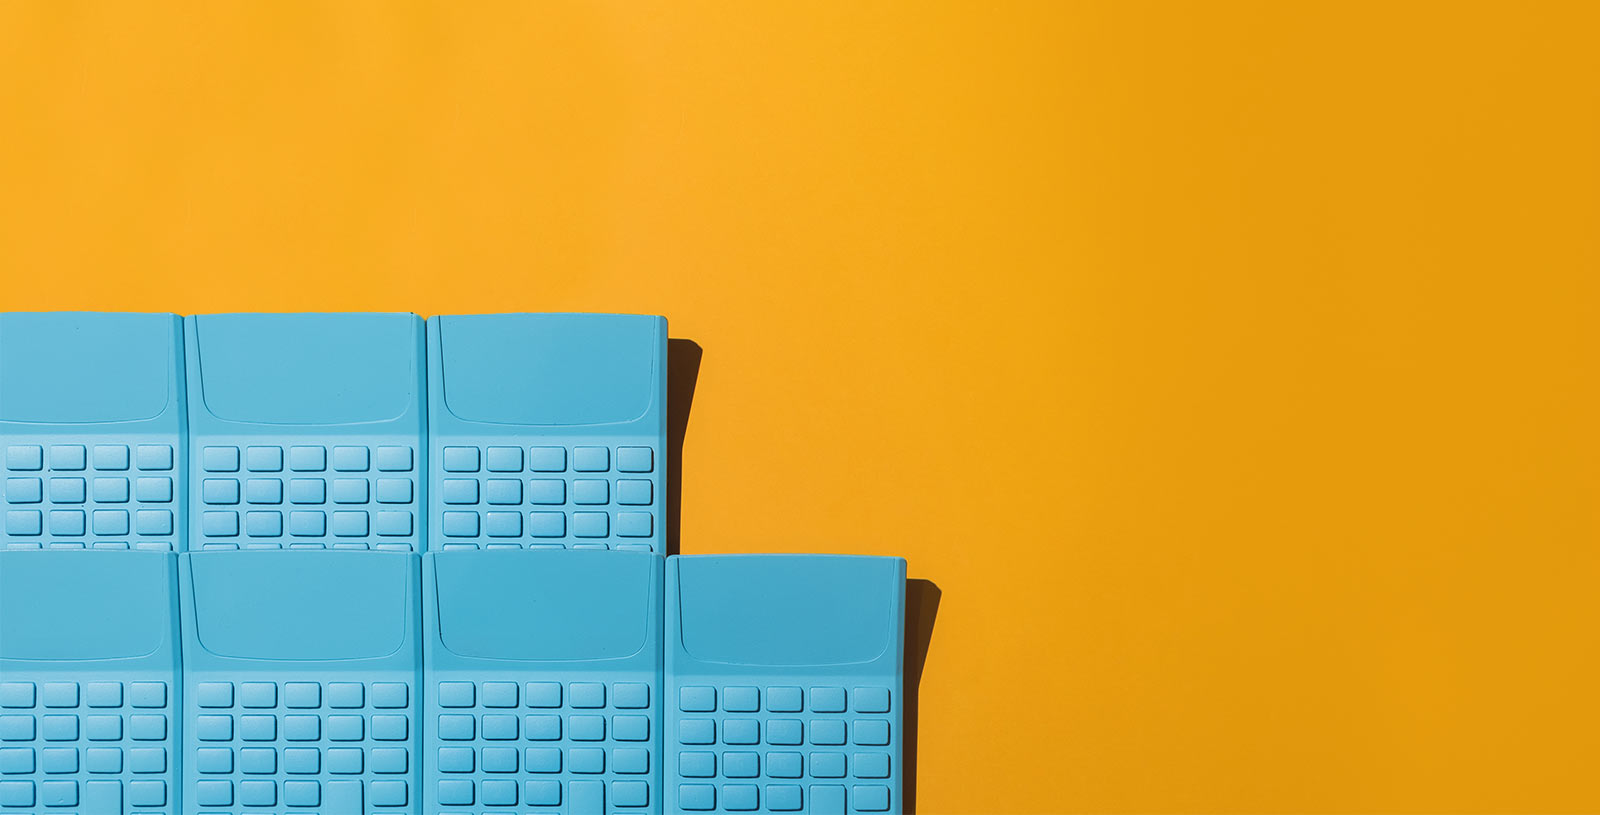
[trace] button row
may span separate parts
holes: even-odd
[[[239,511],[206,511],[201,513],[201,532],[207,538],[236,537],[242,533],[250,537],[280,537],[286,534],[296,537],[365,537],[371,535],[390,537],[403,537],[413,534],[412,512],[400,510],[370,512],[358,510],[344,510],[328,512],[317,510],[297,510],[286,513],[275,511],[249,511],[242,513],[244,522],[241,527]],[[284,519],[285,513],[289,518],[286,526]]]
[[[125,704],[139,708],[161,708],[166,706],[166,684],[161,682],[131,682],[126,684],[126,695],[124,695],[124,684],[119,682],[91,682],[83,685],[81,696],[79,683],[69,682],[47,682],[37,686],[31,682],[0,682],[0,707],[25,709],[32,708],[37,704],[47,708],[77,708],[82,704],[96,708],[118,708]]]
[[[132,534],[143,536],[170,536],[173,531],[172,513],[168,510],[136,510],[131,515]],[[37,510],[10,510],[6,512],[5,534],[17,536],[39,536],[45,532],[44,514]],[[49,514],[49,534],[53,536],[82,536],[87,534],[87,516],[83,510],[51,510]],[[96,510],[95,514],[94,535],[129,535],[130,523],[130,512],[118,510]]]
[[[520,549],[537,550],[557,550],[561,549],[635,551],[649,552],[654,551],[650,545],[643,543],[618,543],[614,545],[599,542],[566,544],[558,543],[531,543],[525,546],[519,543],[491,542],[480,545],[480,543],[453,541],[444,542],[439,548],[446,551],[457,550],[516,550]]]
[[[492,472],[524,472],[524,448],[508,446],[492,446],[485,448],[469,446],[445,446],[442,451],[442,467],[444,471],[465,473],[486,470]],[[526,469],[535,472],[564,472],[569,468],[568,448],[552,446],[536,446],[526,449]],[[571,449],[571,469],[580,472],[606,472],[612,469],[612,449],[604,446],[576,446]],[[615,467],[618,472],[647,473],[654,470],[654,450],[644,446],[622,446],[615,449]]]
[[[94,445],[91,460],[84,445],[50,445],[49,452],[49,469],[57,471],[84,471],[92,463],[93,469],[107,471],[127,471],[130,464],[130,446],[120,444]],[[173,448],[169,445],[139,445],[134,448],[133,463],[138,470],[150,471],[171,470],[173,466]],[[6,448],[6,469],[14,471],[39,471],[44,469],[45,451],[41,445],[13,445]]]
[[[564,698],[567,706],[584,709],[604,708],[607,703],[607,686],[602,682],[573,682],[566,686],[564,695],[562,682],[531,682],[520,685],[515,682],[483,682],[476,685],[471,682],[453,681],[438,683],[438,705],[444,708],[468,708],[479,706],[490,708],[514,708],[519,706],[519,688],[524,703],[531,708],[562,708]],[[614,683],[610,690],[610,702],[613,707],[624,709],[641,709],[649,706],[650,687],[643,683]]]
[[[619,479],[613,484],[604,479],[574,479],[569,483],[561,479],[530,479],[525,483],[519,479],[497,478],[479,479],[445,478],[440,485],[440,501],[447,505],[472,505],[480,503],[495,505],[519,505],[526,499],[527,503],[539,505],[585,504],[600,505],[611,503],[626,505],[650,505],[653,498],[653,482],[643,479]]]
[[[728,784],[718,787],[708,784],[683,784],[678,787],[679,806],[686,811],[708,811],[716,809],[720,799],[721,809],[728,811],[753,811],[761,807],[763,790],[752,784]],[[767,785],[765,789],[765,808],[771,812],[800,811],[805,800],[809,798],[808,812],[818,815],[829,815],[846,812],[846,787],[833,785],[812,785],[808,791],[797,785]],[[889,788],[881,785],[856,785],[849,792],[854,812],[874,812],[887,811],[889,807]]]
[[[287,470],[304,472],[320,472],[328,469],[330,457],[328,449],[319,445],[289,446],[286,458],[284,448],[276,446],[247,446],[241,461],[245,470],[253,472],[279,472],[284,470],[287,457]],[[379,446],[374,451],[365,446],[333,446],[331,450],[332,470],[347,472],[364,472],[374,468],[385,472],[407,472],[413,469],[413,450],[404,446]],[[234,446],[213,446],[205,446],[201,451],[201,468],[207,472],[239,472],[241,467],[240,447]]]
[[[154,780],[131,781],[125,784],[114,781],[88,781],[83,783],[81,800],[78,781],[41,781],[37,785],[28,781],[0,781],[0,808],[40,806],[50,808],[82,806],[85,813],[106,812],[120,812],[124,792],[128,805],[135,807],[162,807],[167,805],[167,791],[165,782]]]
[[[119,741],[124,738],[123,717],[115,715],[96,715],[82,718],[73,714],[36,716],[24,714],[0,715],[0,742],[26,742],[38,739],[54,742],[73,742],[82,737],[92,741]],[[161,741],[167,739],[167,716],[159,714],[137,714],[127,717],[126,738],[137,741]]]
[[[438,720],[438,737],[445,741],[467,741],[478,739],[493,741],[512,741],[522,738],[534,741],[560,741],[564,736],[571,741],[605,741],[607,733],[607,721],[605,715],[571,714],[565,717],[565,730],[562,715],[525,715],[520,718],[513,714],[442,714]],[[648,716],[619,714],[611,717],[611,738],[616,741],[635,742],[647,741],[651,735]],[[522,726],[519,736],[519,721]]]
[[[650,537],[654,530],[654,513],[641,511],[620,511],[615,513],[615,524],[613,529],[611,513],[594,511],[576,511],[568,513],[556,511],[533,511],[525,514],[517,511],[444,511],[442,518],[442,534],[451,538],[492,537],[521,537],[525,534],[532,537],[565,537],[569,534],[574,537],[603,538],[613,534],[618,537]]]
[[[196,685],[195,694],[197,706],[209,709],[225,709],[237,706],[245,708],[267,708],[316,709],[324,706],[339,709],[358,709],[368,704],[367,686],[356,682],[330,682],[325,685],[315,682],[284,682],[279,693],[279,684],[270,682],[201,682]],[[409,700],[409,687],[403,682],[377,682],[370,685],[370,702],[372,707],[382,709],[406,708]]]
[[[524,760],[523,765],[527,773],[552,774],[566,771],[579,774],[603,774],[608,766],[606,749],[591,747],[573,747],[566,750],[564,762],[562,749],[554,747],[485,747],[475,750],[469,747],[441,747],[438,751],[437,769],[446,774],[487,773],[517,773],[519,753]],[[649,749],[639,747],[614,747],[609,752],[610,771],[619,774],[644,774],[650,771]],[[480,761],[475,764],[475,752]]]
[[[362,811],[363,783],[355,780],[318,782],[308,780],[282,781],[282,804],[291,807],[321,807],[325,815],[356,815]],[[278,783],[270,780],[250,780],[235,782],[220,780],[202,780],[195,784],[196,803],[202,807],[225,807],[234,805],[235,799],[240,806],[263,807],[278,805]],[[405,807],[409,801],[409,787],[407,782],[398,780],[374,780],[365,783],[366,803],[376,807]]]
[[[0,748],[0,775],[35,774],[75,774],[81,771],[93,774],[120,774],[125,771],[137,774],[157,774],[168,770],[166,749],[161,747],[118,748],[114,747],[89,747],[82,751],[82,765],[78,748],[47,747],[36,751],[32,748],[18,747]]]
[[[5,481],[5,500],[12,504],[32,504],[47,501],[57,504],[81,504],[91,501],[98,503],[128,503],[131,496],[134,501],[148,503],[170,503],[173,499],[172,479],[168,477],[142,477],[131,479],[124,477],[97,477],[89,480],[79,477],[50,477],[47,491],[43,479],[36,477],[11,477]]]
[[[131,547],[128,541],[95,541],[92,545],[92,549],[110,549],[127,550],[131,548],[148,551],[172,551],[172,543],[161,541],[143,541],[134,543]],[[9,541],[4,544],[5,549],[31,549],[36,550],[46,548],[44,544],[38,541]],[[48,544],[48,549],[71,549],[82,550],[90,547],[80,541],[53,541]]]
[[[857,687],[848,694],[843,687],[823,686],[809,688],[809,711],[817,713],[844,713],[847,709],[847,699],[853,699],[855,713],[887,713],[890,709],[890,693],[887,687]],[[722,710],[729,712],[757,712],[762,709],[760,688],[732,685],[722,690]],[[679,691],[679,710],[686,712],[714,712],[718,709],[717,690],[710,686],[684,686]],[[766,689],[766,710],[773,712],[802,712],[805,708],[801,687],[771,687]]]
[[[842,745],[846,743],[846,722],[842,720],[812,720],[810,729],[799,719],[774,719],[765,721],[765,744],[791,746],[807,743],[803,736],[809,729],[811,745]],[[733,745],[753,745],[763,743],[762,727],[758,719],[729,719],[722,722],[722,743]],[[712,719],[683,719],[678,722],[678,741],[687,745],[708,745],[717,743],[717,721]],[[889,722],[885,720],[857,720],[849,724],[850,743],[866,746],[880,746],[889,744]]]
[[[809,754],[809,774],[805,772],[806,757],[797,752],[770,752],[765,755],[765,776],[772,778],[846,778],[847,756],[840,752],[814,752]],[[721,775],[732,778],[756,778],[762,775],[762,756],[756,752],[730,752],[722,753]],[[718,775],[717,754],[708,750],[679,753],[679,775],[690,778],[713,778]],[[871,753],[855,753],[848,762],[857,778],[888,778],[890,773],[890,757],[888,753],[875,752]]]
[[[461,779],[439,780],[437,788],[439,803],[445,806],[517,806],[520,788],[522,804],[529,806],[558,806],[563,804],[563,784],[557,781],[530,781],[488,780],[477,782]],[[620,807],[647,807],[651,801],[648,782],[632,780],[615,780],[607,783],[600,781],[572,781],[567,783],[566,802],[573,812],[602,812],[606,802],[607,786],[609,786],[610,805]]]
[[[376,741],[403,741],[409,738],[409,717],[401,714],[375,714],[368,719],[358,714],[328,714],[320,717],[315,714],[291,714],[280,717],[270,714],[202,714],[197,717],[195,734],[198,740],[206,742],[225,742],[237,739],[249,742],[278,741],[281,721],[281,739],[288,741],[306,742],[323,740],[342,742],[361,741],[369,738]]]
[[[413,501],[413,481],[409,478],[339,478],[328,480],[317,478],[288,478],[286,490],[284,480],[276,478],[252,478],[242,481],[232,478],[204,478],[201,483],[201,501],[209,505],[235,505],[241,503],[274,505],[285,503],[319,505],[331,502],[337,504],[365,504],[374,502],[386,504],[407,504]]]
[[[235,749],[224,747],[201,747],[196,752],[195,766],[198,772],[207,775],[225,775],[237,773],[249,775],[271,775],[280,772],[291,775],[316,775],[324,772],[334,775],[357,775],[367,771],[378,774],[399,774],[409,772],[409,750],[399,747],[333,747],[320,749],[312,747],[287,747],[280,750],[270,747],[247,747]]]

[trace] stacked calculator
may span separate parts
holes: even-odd
[[[898,558],[804,555],[666,556],[666,320],[654,316],[583,314],[412,315],[0,313],[0,503],[0,815],[466,815],[748,812],[901,812],[902,644],[905,562]]]

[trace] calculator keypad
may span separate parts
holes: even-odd
[[[442,808],[498,809],[556,807],[572,812],[641,811],[656,804],[651,778],[658,772],[654,746],[657,738],[651,685],[638,682],[582,682],[444,681],[436,684],[437,721],[430,742],[437,799]]]
[[[413,447],[402,445],[342,445],[338,444],[240,445],[209,444],[198,446],[193,540],[197,549],[325,548],[414,551],[419,534],[417,469]]]
[[[689,685],[678,688],[677,698],[667,701],[678,709],[676,732],[665,735],[676,748],[677,766],[667,770],[676,776],[678,807],[686,811],[839,812],[884,812],[890,809],[892,698],[886,687]]]
[[[41,678],[0,682],[0,812],[69,812],[85,815],[120,815],[125,811],[172,813],[173,732],[169,684],[161,681],[122,681],[105,679],[77,682]]]
[[[362,815],[414,806],[412,784],[415,730],[413,689],[408,682],[292,681],[197,681],[186,704],[194,713],[188,789],[197,807],[208,812],[259,811],[263,807],[310,809],[326,815]]]
[[[90,444],[8,444],[4,449],[4,479],[0,487],[6,507],[2,539],[8,549],[58,548],[135,549],[174,551],[177,547],[175,446],[170,444],[94,443]]]
[[[659,548],[662,500],[659,455],[653,447],[640,445],[504,446],[445,445],[439,452],[437,491],[429,500],[436,510],[441,549],[504,548],[584,548],[650,551]]]

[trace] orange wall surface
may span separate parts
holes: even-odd
[[[0,305],[3,309],[618,311],[667,314],[679,364],[700,353],[682,448],[681,539],[684,553],[791,550],[905,555],[916,583],[913,639],[926,639],[916,734],[916,809],[929,813],[1600,812],[1600,368],[1600,23],[1593,4],[1444,2],[697,2],[0,2]]]

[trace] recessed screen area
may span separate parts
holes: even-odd
[[[303,550],[299,551],[238,551],[190,554],[198,639],[207,652],[226,657],[281,660],[343,660],[382,657],[395,652],[404,644],[408,619],[407,600],[411,577],[411,558],[402,554]]]
[[[172,633],[172,600],[171,561],[162,554],[143,552],[41,550],[0,552],[0,658],[31,660],[90,660],[141,657],[157,651]]]
[[[685,558],[677,562],[682,647],[700,661],[755,666],[819,666],[868,662],[880,656],[892,643],[895,605],[904,585],[897,585],[899,573],[894,560],[856,557],[776,556],[751,557],[730,556]]]
[[[200,366],[200,397],[209,413],[223,420],[270,424],[344,424],[392,420],[401,416],[419,399],[418,320],[411,314],[223,314],[195,316],[195,333]]]
[[[526,425],[578,425],[615,423],[636,420],[649,409],[657,377],[660,319],[650,316],[586,314],[503,314],[435,317],[432,322],[439,334],[444,400],[450,413],[466,421]]]
[[[60,312],[0,314],[0,420],[59,424],[147,420],[161,414],[167,406],[176,353],[176,319],[170,315],[154,314]]]
[[[513,660],[592,660],[628,657],[638,652],[648,639],[652,606],[660,601],[652,586],[654,555],[568,549],[560,552],[492,551],[433,554],[441,640],[447,649],[460,656]]]

